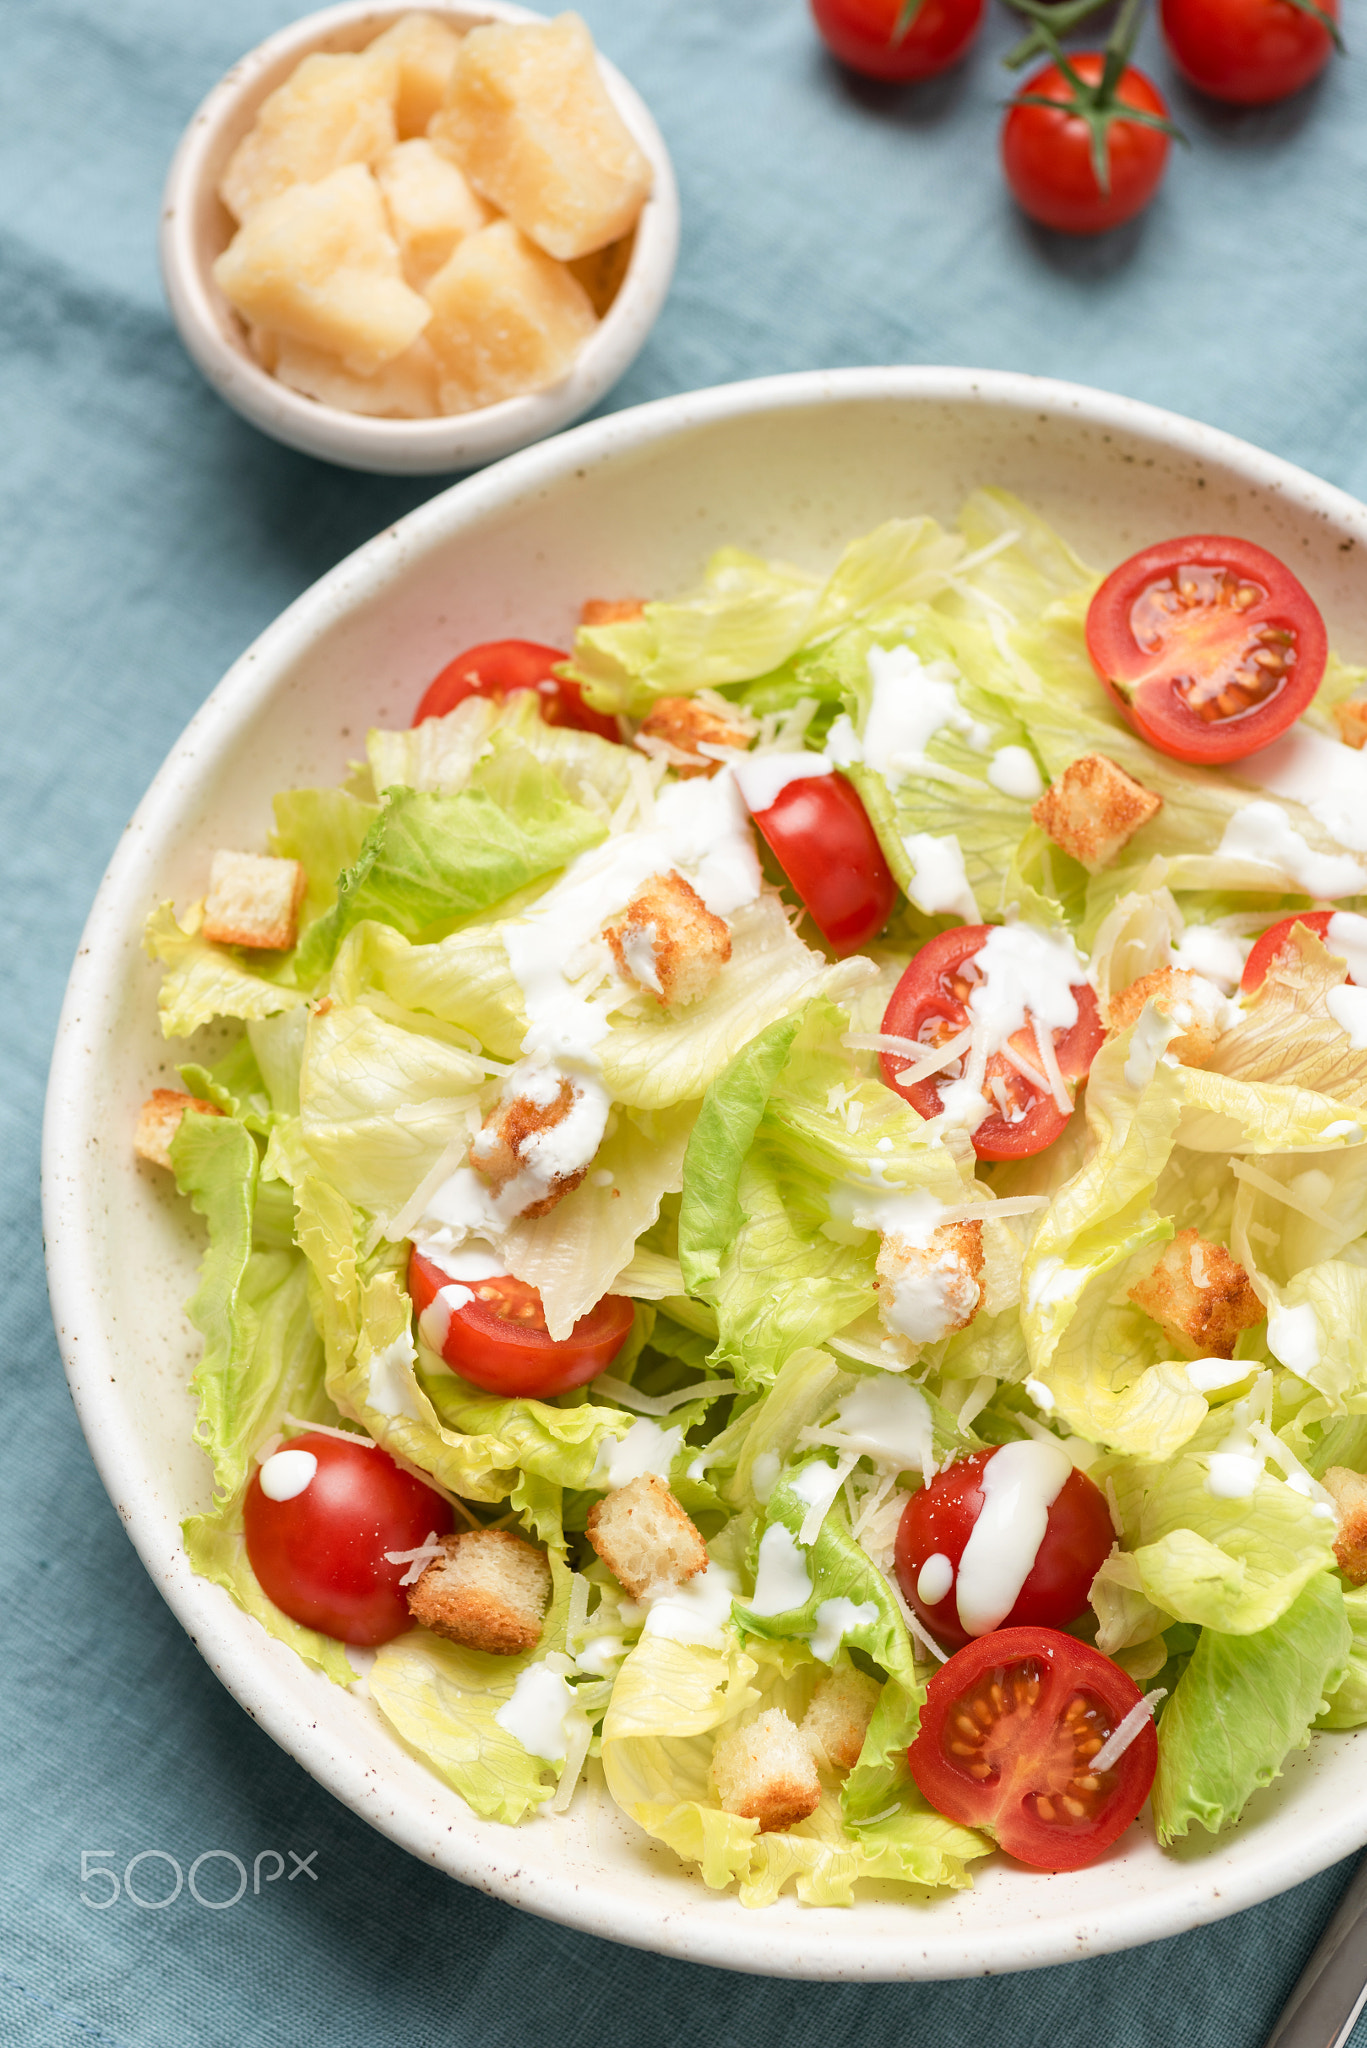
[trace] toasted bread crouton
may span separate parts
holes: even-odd
[[[821,1677],[798,1730],[819,1766],[845,1772],[857,1762],[872,1715],[882,1690],[877,1680],[848,1664]]]
[[[1150,1274],[1129,1290],[1129,1298],[1167,1331],[1194,1345],[1201,1356],[1232,1358],[1239,1333],[1262,1322],[1266,1313],[1243,1268],[1223,1246],[1202,1239],[1194,1228],[1186,1228],[1169,1241]]]
[[[650,877],[628,904],[623,914],[603,931],[620,973],[654,993],[660,1006],[679,1009],[705,994],[731,955],[731,936],[726,922],[708,910],[702,898],[682,876],[673,870]]]
[[[761,1833],[784,1831],[809,1816],[820,1802],[821,1788],[814,1757],[796,1726],[785,1712],[775,1707],[747,1725],[722,1735],[715,1745],[710,1772],[723,1810],[757,1822]]]
[[[211,1116],[220,1116],[224,1113],[213,1104],[184,1092],[158,1088],[153,1091],[140,1110],[134,1137],[135,1152],[141,1157],[163,1168],[171,1169],[170,1145],[186,1111],[192,1109]]]
[[[1345,1467],[1333,1466],[1324,1471],[1322,1483],[1333,1499],[1338,1513],[1338,1531],[1334,1547],[1335,1555],[1340,1568],[1355,1585],[1367,1584],[1367,1478]]]
[[[587,1539],[633,1601],[665,1587],[676,1587],[706,1569],[709,1557],[702,1536],[663,1478],[648,1473],[607,1494],[590,1508],[586,1525]]]
[[[1121,1032],[1136,1023],[1147,1001],[1152,1001],[1163,1016],[1181,1027],[1180,1033],[1169,1042],[1168,1051],[1186,1067],[1203,1067],[1223,1034],[1224,999],[1216,986],[1199,975],[1187,970],[1164,967],[1147,974],[1110,1000],[1106,1021],[1112,1031]]]
[[[1032,818],[1055,843],[1094,874],[1112,862],[1133,835],[1156,815],[1163,801],[1102,755],[1086,754],[1073,761],[1032,807]]]
[[[536,1078],[524,1078],[523,1090],[503,1099],[487,1117],[471,1146],[470,1161],[490,1182],[496,1196],[523,1173],[528,1175],[529,1201],[517,1213],[520,1218],[534,1219],[547,1214],[586,1177],[587,1162],[568,1172],[537,1172],[540,1165],[538,1140],[564,1123],[572,1112],[579,1093],[567,1077],[547,1073],[544,1088],[537,1088]]]
[[[1355,750],[1361,750],[1367,741],[1367,697],[1353,697],[1333,706],[1333,713],[1341,741]]]
[[[915,1343],[934,1342],[971,1324],[980,1307],[983,1264],[982,1224],[975,1220],[938,1226],[924,1245],[916,1245],[892,1230],[882,1235],[876,1266],[880,1315],[885,1327]]]
[[[644,602],[636,599],[614,600],[590,599],[585,601],[581,609],[580,622],[583,627],[592,628],[633,622],[644,616]]]
[[[499,1655],[517,1655],[533,1649],[540,1638],[544,1611],[550,1593],[551,1573],[544,1552],[509,1530],[464,1531],[441,1539],[445,1557],[433,1560],[406,1594],[410,1613],[417,1623],[464,1647]]]
[[[213,856],[202,930],[204,937],[212,943],[272,950],[289,950],[296,942],[299,905],[306,890],[306,874],[298,861],[219,850]]]
[[[681,779],[715,775],[722,762],[698,751],[700,743],[744,750],[749,744],[750,732],[691,697],[664,697],[658,700],[641,725],[635,740],[644,752],[660,752]]]

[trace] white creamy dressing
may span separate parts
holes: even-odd
[[[1195,1390],[1204,1395],[1236,1384],[1247,1376],[1253,1368],[1248,1362],[1212,1357],[1186,1362],[1185,1369],[1190,1383]]]
[[[1303,1378],[1318,1366],[1321,1356],[1320,1332],[1313,1305],[1308,1302],[1294,1307],[1274,1302],[1269,1306],[1266,1336],[1269,1350],[1279,1363]]]
[[[927,1481],[935,1470],[931,1412],[923,1392],[899,1376],[883,1374],[862,1379],[842,1401],[829,1428],[838,1438],[840,1448],[870,1457],[877,1465],[894,1472],[917,1469]]]
[[[1041,1308],[1048,1310],[1057,1307],[1070,1298],[1080,1287],[1087,1277],[1085,1272],[1070,1267],[1058,1256],[1048,1255],[1039,1259],[1031,1274],[1026,1293],[1026,1309],[1029,1314]]]
[[[1049,1510],[1074,1468],[1063,1445],[1032,1440],[1004,1445],[987,1460],[982,1475],[983,1504],[959,1562],[956,1603],[960,1624],[971,1637],[982,1636],[1000,1625],[1015,1604],[1034,1564],[1046,1531]]]
[[[1024,1389],[1035,1406],[1044,1414],[1052,1413],[1056,1406],[1055,1397],[1047,1385],[1037,1378],[1030,1376],[1024,1382]]]
[[[1153,1000],[1146,1001],[1135,1025],[1123,1073],[1126,1085],[1138,1093],[1150,1084],[1173,1038],[1181,1035],[1183,1027],[1178,1019],[1164,1015]]]
[[[1326,1004],[1330,1014],[1348,1035],[1351,1051],[1358,1052],[1367,1049],[1367,987],[1344,984],[1327,991]]]
[[[1032,926],[1017,923],[993,927],[973,961],[981,978],[970,991],[967,1007],[973,1039],[959,1078],[940,1086],[941,1113],[946,1122],[971,1132],[993,1112],[993,1105],[981,1090],[986,1061],[1026,1026],[1027,1014],[1045,1033],[1066,1032],[1078,1021],[1078,1004],[1072,988],[1087,981],[1088,967],[1067,934],[1050,934]]]
[[[934,1194],[922,1189],[906,1190],[884,1181],[876,1180],[864,1183],[838,1183],[832,1186],[826,1202],[834,1228],[828,1233],[838,1241],[856,1242],[858,1233],[894,1234],[909,1245],[926,1249],[949,1209]]]
[[[1239,761],[1233,771],[1241,780],[1302,804],[1337,843],[1356,852],[1367,852],[1367,755],[1298,722],[1269,746]]]
[[[663,995],[663,985],[660,979],[656,949],[658,934],[655,924],[651,923],[641,927],[632,926],[628,931],[622,946],[623,957],[628,971],[637,983],[659,995]]]
[[[917,1597],[924,1606],[935,1607],[947,1596],[953,1585],[954,1575],[953,1566],[948,1556],[941,1552],[936,1552],[925,1561],[918,1576],[916,1588]]]
[[[642,1417],[633,1423],[621,1439],[605,1439],[600,1448],[594,1479],[604,1477],[609,1490],[615,1490],[646,1474],[653,1474],[668,1479],[674,1461],[683,1446],[683,1425],[664,1430],[648,1417]]]
[[[876,1603],[869,1601],[856,1603],[842,1595],[820,1602],[815,1611],[815,1627],[809,1641],[813,1655],[819,1660],[828,1664],[832,1663],[844,1638],[859,1629],[874,1626],[880,1617]]]
[[[412,1372],[417,1353],[411,1333],[406,1327],[392,1343],[372,1356],[368,1371],[368,1403],[377,1412],[391,1419],[403,1417],[414,1420],[423,1420]]]
[[[1035,759],[1028,749],[1022,745],[1010,744],[996,749],[987,770],[987,781],[1003,794],[1021,801],[1033,802],[1043,794],[1044,783]]]
[[[313,1480],[318,1468],[318,1459],[312,1452],[300,1449],[282,1449],[265,1459],[259,1467],[259,1481],[262,1493],[269,1499],[276,1502],[288,1501],[302,1494]]]
[[[927,915],[954,914],[969,923],[981,922],[980,911],[966,873],[962,848],[956,835],[938,836],[926,833],[913,833],[903,836],[902,842],[914,871],[906,893],[913,905]]]
[[[1197,973],[1216,986],[1224,996],[1232,996],[1239,986],[1252,942],[1211,926],[1187,925],[1176,945],[1170,948],[1170,964],[1177,968]]]
[[[1316,852],[1295,828],[1277,803],[1255,799],[1234,815],[1227,825],[1216,855],[1264,866],[1298,889],[1313,897],[1330,899],[1367,891],[1367,867],[1347,854],[1333,855]]]
[[[471,1289],[459,1282],[452,1282],[441,1288],[419,1318],[419,1333],[425,1344],[440,1357],[443,1353],[453,1317],[475,1298]]]
[[[803,750],[790,752],[775,751],[753,754],[735,764],[733,771],[741,796],[751,814],[767,811],[789,785],[795,782],[833,773],[833,761],[824,753]],[[691,787],[691,782],[680,786]]]
[[[1205,1489],[1211,1496],[1221,1499],[1244,1499],[1252,1495],[1264,1470],[1264,1458],[1254,1441],[1249,1425],[1253,1402],[1250,1397],[1235,1404],[1232,1413],[1232,1427],[1215,1451],[1209,1454]]]
[[[733,1601],[740,1596],[738,1575],[711,1561],[704,1571],[685,1581],[682,1586],[667,1589],[641,1603],[647,1610],[642,1635],[655,1635],[682,1642],[720,1649],[725,1641],[724,1630],[730,1620]]]
[[[787,1528],[779,1522],[767,1528],[759,1544],[754,1594],[745,1605],[758,1617],[772,1617],[805,1607],[811,1599],[813,1586],[802,1549]]]
[[[1329,921],[1326,934],[1326,946],[1331,955],[1345,959],[1349,976],[1354,983],[1367,987],[1367,918],[1357,913],[1339,911],[1333,914]]]
[[[953,1243],[948,1243],[932,1256],[913,1257],[892,1279],[882,1278],[879,1298],[880,1314],[887,1327],[913,1344],[935,1343],[969,1321],[980,1304],[981,1290]]]
[[[494,1713],[494,1721],[515,1738],[528,1753],[554,1765],[563,1764],[569,1749],[568,1717],[573,1707],[573,1694],[565,1680],[542,1663],[533,1664],[519,1674],[512,1697]]]

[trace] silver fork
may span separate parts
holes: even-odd
[[[1363,1856],[1330,1922],[1308,1961],[1266,2044],[1266,2048],[1345,2048],[1367,1998],[1367,1858]]]

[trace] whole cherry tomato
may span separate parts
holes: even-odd
[[[898,1527],[894,1567],[904,1596],[939,1641],[962,1645],[983,1631],[964,1627],[957,1600],[959,1566],[986,1503],[983,1481],[986,1468],[1002,1454],[998,1448],[959,1459],[910,1497]],[[1092,1581],[1111,1550],[1115,1534],[1106,1500],[1093,1481],[1074,1468],[1049,1506],[1044,1532],[1032,1559],[1020,1556],[1021,1581],[1017,1595],[996,1626],[1038,1625],[1061,1629],[1085,1613]]]
[[[832,949],[842,956],[856,951],[885,927],[896,901],[897,887],[864,806],[852,784],[839,772],[790,780],[767,808],[753,812],[754,820],[792,886]]]
[[[452,1511],[444,1498],[397,1465],[382,1448],[359,1435],[354,1442],[318,1431],[292,1438],[277,1455],[252,1472],[243,1506],[244,1532],[249,1562],[263,1590],[276,1606],[298,1623],[357,1646],[382,1644],[412,1626],[401,1584],[406,1566],[387,1562],[385,1553],[416,1549],[431,1532],[439,1536],[452,1529]],[[280,1484],[296,1489],[276,1499],[264,1488]]]
[[[976,36],[982,15],[982,0],[922,0],[910,6],[906,0],[812,0],[813,13],[819,32],[834,56],[862,75],[889,82],[908,82],[932,76],[949,67],[966,51]]]
[[[473,1385],[502,1396],[548,1398],[586,1383],[607,1367],[624,1343],[633,1323],[634,1309],[629,1298],[607,1295],[576,1323],[568,1338],[551,1339],[538,1291],[511,1276],[453,1284],[446,1273],[413,1249],[409,1264],[409,1293],[420,1319],[438,1302],[439,1329],[425,1323],[423,1333],[453,1371]],[[437,1301],[443,1290],[454,1287],[465,1299]]]
[[[554,676],[554,667],[570,659],[565,652],[537,643],[512,639],[472,646],[448,664],[431,683],[420,702],[412,722],[415,726],[430,718],[446,715],[471,695],[503,698],[523,689],[536,695],[545,722],[586,731],[615,742],[621,737],[615,720],[588,707],[577,684]]]
[[[1126,64],[1111,90],[1099,93],[1106,69],[1106,55],[1093,51],[1066,58],[1067,71],[1052,62],[1034,75],[1011,105],[1002,132],[1002,165],[1011,191],[1025,212],[1045,226],[1072,234],[1095,235],[1131,219],[1149,205],[1162,179],[1170,148],[1166,127],[1167,108],[1159,92],[1142,72]],[[1107,175],[1098,177],[1096,121],[1103,123],[1100,148]],[[1127,118],[1126,109],[1137,110],[1141,119]],[[1090,109],[1094,119],[1084,118],[1083,105]]]
[[[1298,580],[1279,559],[1254,543],[1226,536],[1198,535],[1162,541],[1130,557],[1106,578],[1091,600],[1086,623],[1087,651],[1107,690],[1141,738],[1162,752],[1198,766],[1240,760],[1272,742],[1302,714],[1318,690],[1328,655],[1327,633],[1319,610]]]
[[[913,958],[896,986],[883,1020],[883,1032],[924,1045],[928,1052],[962,1033],[970,1022],[969,998],[980,975],[974,960],[993,928],[981,925],[953,927],[928,941]],[[979,1158],[1004,1159],[1028,1156],[1047,1148],[1069,1122],[1051,1092],[1042,1092],[999,1052],[988,1059],[983,1087],[1000,1106],[971,1135]],[[1077,1022],[1067,1031],[1051,1034],[1062,1079],[1075,1084],[1086,1076],[1105,1036],[1094,991],[1082,982],[1071,989],[1078,1008]],[[909,1056],[886,1052],[880,1056],[884,1081],[928,1120],[939,1115],[949,1071],[906,1086],[902,1081]],[[1030,1024],[1010,1042],[1036,1072],[1039,1053]]]
[[[1041,1627],[1018,1627],[987,1634],[952,1656],[931,1678],[908,1762],[919,1788],[940,1813],[963,1824],[990,1831],[1007,1854],[1046,1872],[1078,1869],[1095,1860],[1134,1821],[1152,1785],[1157,1763],[1157,1738],[1148,1719],[1111,1767],[1099,1773],[1093,1760],[1142,1696],[1128,1675],[1094,1648],[1065,1634]]]
[[[1161,0],[1161,19],[1164,36],[1175,64],[1192,85],[1219,100],[1243,106],[1272,103],[1302,89],[1327,65],[1337,41],[1338,0],[1319,0],[1315,8],[1294,4],[1294,0]]]

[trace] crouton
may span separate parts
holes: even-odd
[[[592,628],[634,622],[643,616],[645,607],[643,600],[633,599],[614,600],[590,599],[585,601],[581,609],[580,620],[581,627]]]
[[[882,1689],[877,1680],[849,1665],[831,1671],[820,1679],[798,1730],[811,1751],[818,1766],[846,1772],[858,1760],[872,1715]]]
[[[1146,1002],[1153,1001],[1161,1014],[1182,1028],[1167,1048],[1186,1067],[1203,1067],[1223,1034],[1224,998],[1211,982],[1188,970],[1164,967],[1145,975],[1110,1000],[1106,1019],[1111,1031],[1123,1031],[1137,1022]]]
[[[645,752],[661,751],[668,764],[683,779],[716,774],[722,763],[697,751],[700,744],[744,749],[749,745],[750,732],[694,699],[683,697],[663,697],[656,702],[636,734],[636,744]]]
[[[496,1196],[523,1174],[528,1175],[529,1202],[517,1211],[519,1218],[534,1219],[545,1215],[585,1179],[588,1161],[572,1170],[545,1172],[536,1141],[566,1122],[581,1094],[567,1077],[548,1072],[541,1088],[534,1077],[524,1077],[522,1090],[507,1097],[491,1111],[471,1146],[470,1162],[489,1180]]]
[[[885,1327],[915,1343],[935,1342],[971,1324],[980,1307],[983,1264],[982,1224],[974,1220],[938,1226],[924,1245],[915,1244],[892,1230],[882,1235],[876,1266],[880,1315]]]
[[[1203,1356],[1232,1358],[1239,1333],[1264,1321],[1266,1311],[1253,1290],[1246,1271],[1223,1246],[1202,1239],[1193,1227],[1180,1231],[1166,1246],[1150,1274],[1129,1290],[1129,1298],[1168,1332],[1187,1340]]]
[[[747,1725],[724,1734],[716,1743],[710,1770],[723,1810],[757,1822],[761,1833],[784,1831],[810,1815],[820,1802],[821,1788],[814,1757],[796,1726],[785,1712],[775,1707]]]
[[[633,1601],[664,1587],[676,1587],[706,1569],[709,1557],[701,1534],[662,1477],[647,1473],[602,1497],[589,1511],[585,1529],[590,1543]]]
[[[625,912],[603,932],[621,974],[654,993],[661,1007],[681,1008],[705,994],[731,956],[731,936],[726,922],[709,911],[701,897],[683,877],[673,870],[650,877],[628,904]]]
[[[1367,1584],[1367,1478],[1345,1467],[1332,1466],[1323,1474],[1323,1485],[1334,1500],[1339,1520],[1334,1550],[1339,1567],[1355,1585]]]
[[[136,1126],[134,1144],[137,1155],[167,1170],[172,1167],[169,1148],[186,1111],[192,1109],[210,1116],[220,1116],[224,1113],[213,1104],[187,1093],[160,1088],[153,1091],[141,1108]]]
[[[1346,745],[1360,751],[1367,742],[1367,698],[1354,697],[1333,706],[1333,713],[1341,741]]]
[[[219,850],[213,856],[202,933],[212,943],[287,951],[296,943],[299,906],[307,886],[305,871],[298,861]]]
[[[543,1616],[552,1583],[545,1553],[511,1531],[488,1529],[448,1535],[441,1540],[445,1556],[430,1563],[407,1593],[409,1612],[417,1623],[460,1645],[496,1655],[518,1655],[533,1649],[540,1638]]]
[[[1032,818],[1056,844],[1094,874],[1113,861],[1134,834],[1160,811],[1162,801],[1101,754],[1086,754],[1073,761],[1032,807]]]

